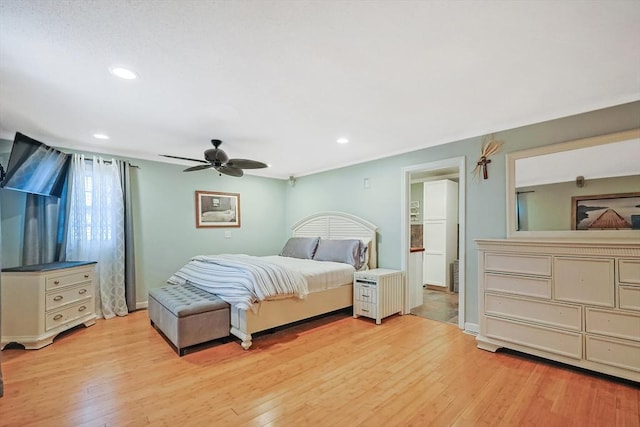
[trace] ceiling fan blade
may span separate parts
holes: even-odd
[[[206,164],[210,163],[204,160],[195,159],[183,157],[168,155],[160,155],[164,157],[178,159],[192,161],[202,163],[208,163]]]
[[[252,160],[244,159],[230,159],[226,164],[234,167],[244,169],[254,169],[265,168],[269,166],[264,163]]]
[[[238,168],[226,165],[221,166],[214,168],[220,173],[236,177],[241,177],[244,175],[243,170]]]
[[[205,164],[207,165],[199,165],[187,168],[182,171],[184,172],[189,172],[202,170],[211,168],[214,167],[210,164]]]

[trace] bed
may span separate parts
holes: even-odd
[[[242,348],[248,350],[252,344],[252,334],[348,307],[353,305],[353,273],[355,269],[350,264],[345,271],[345,264],[323,261],[273,256],[259,259],[280,265],[287,273],[298,274],[298,271],[305,271],[305,288],[309,284],[305,292],[304,298],[293,296],[282,298],[269,299],[252,304],[250,310],[242,300],[226,300],[231,304],[230,319],[230,333],[240,339]],[[367,255],[359,269],[372,269],[377,267],[377,244],[376,237],[377,227],[368,221],[350,214],[339,212],[322,212],[304,218],[292,226],[292,240],[301,240],[319,238],[323,242],[357,239],[367,246]],[[219,261],[218,257],[229,257],[230,262],[243,262],[242,255],[211,256]],[[329,276],[318,274],[319,281],[313,278],[313,272],[322,273],[327,268]],[[287,277],[282,279],[276,275],[278,280],[287,281]],[[216,278],[220,282],[224,282],[224,278]],[[274,276],[273,272],[264,275]]]

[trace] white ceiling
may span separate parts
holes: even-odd
[[[11,139],[16,130],[55,146],[162,161],[161,153],[200,159],[211,138],[221,139],[229,157],[254,159],[271,164],[272,168],[248,172],[256,175],[283,178],[303,175],[640,99],[640,1],[266,1],[148,0],[0,0],[0,137]],[[116,64],[133,68],[141,77],[134,81],[118,80],[107,69]],[[97,141],[91,136],[98,131],[111,135],[110,141]],[[349,137],[350,144],[336,145],[337,137]]]

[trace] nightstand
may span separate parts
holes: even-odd
[[[354,293],[354,318],[361,316],[371,318],[376,320],[376,324],[381,324],[382,319],[396,313],[402,314],[404,302],[404,275],[402,271],[378,268],[354,273],[354,283],[353,287]]]

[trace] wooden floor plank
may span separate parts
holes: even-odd
[[[91,328],[77,328],[58,337],[53,344],[39,350],[6,349],[3,353],[4,397],[0,399],[0,426],[295,426],[349,425],[354,426],[544,425],[551,426],[591,425],[640,426],[640,392],[639,385],[512,353],[492,353],[477,349],[474,337],[461,332],[457,327],[414,316],[391,316],[378,325],[366,318],[353,319],[347,312],[339,313],[256,337],[251,351],[243,351],[237,341],[210,343],[180,358],[150,324],[145,310],[120,318],[99,321]]]

